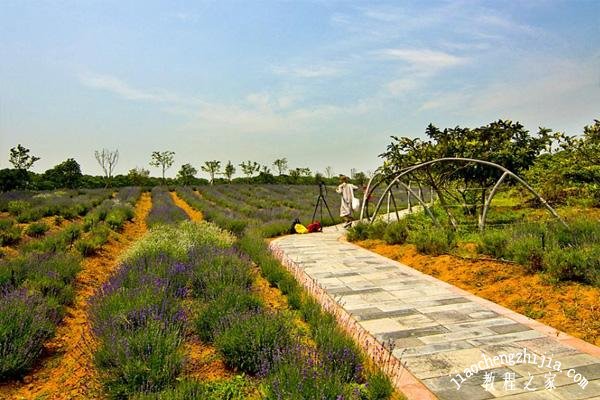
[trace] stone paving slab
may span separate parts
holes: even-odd
[[[600,399],[600,348],[575,338],[401,264],[344,241],[344,229],[326,228],[323,233],[287,236],[273,240],[270,245],[272,251],[308,290],[330,311],[334,313],[344,328],[351,333],[392,378],[395,385],[411,399],[489,399],[518,400]]]

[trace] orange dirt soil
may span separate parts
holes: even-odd
[[[82,261],[82,270],[77,276],[75,285],[76,295],[74,304],[66,309],[66,316],[57,329],[56,335],[45,347],[44,356],[37,367],[26,376],[22,382],[14,381],[0,385],[0,398],[25,399],[94,399],[102,397],[98,375],[93,364],[93,351],[94,345],[87,313],[88,300],[115,271],[119,265],[119,256],[130,244],[141,237],[147,230],[145,219],[151,208],[151,199],[149,193],[143,193],[136,206],[134,220],[124,225],[123,231],[119,234],[112,234],[110,239],[97,254]]]
[[[170,194],[176,206],[177,206],[184,210],[188,215],[192,221],[201,221],[203,218],[203,214],[199,211],[192,207],[186,202],[178,196],[175,192],[171,192]]]
[[[563,282],[557,285],[547,282],[541,274],[527,274],[522,266],[493,260],[465,259],[449,255],[433,256],[419,254],[413,245],[388,245],[378,240],[366,240],[356,244],[386,257],[396,260],[422,272],[449,283],[562,331],[596,345],[600,345],[600,288],[571,282]]]

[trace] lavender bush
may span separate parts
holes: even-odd
[[[0,379],[18,376],[28,369],[42,352],[44,342],[53,335],[55,317],[46,305],[44,299],[38,294],[28,294],[27,289],[5,289],[0,294],[0,345]]]
[[[189,216],[182,209],[175,205],[166,187],[154,187],[152,190],[152,198],[153,206],[146,220],[146,221],[149,226],[153,226],[157,224],[171,224],[190,219]]]

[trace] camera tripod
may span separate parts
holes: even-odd
[[[319,193],[313,214],[312,221],[314,221],[318,210],[320,210],[321,221],[323,221],[323,206],[324,204],[331,219],[333,225],[335,225],[335,220],[326,201],[326,187],[324,182],[319,182]],[[336,228],[337,231],[337,225]]]

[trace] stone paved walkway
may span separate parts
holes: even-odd
[[[411,399],[492,399],[515,400],[600,399],[600,348],[579,340],[401,264],[344,241],[342,229],[326,228],[324,233],[285,236],[270,242],[271,250],[325,306],[330,309],[371,355],[393,376],[395,385]],[[552,390],[545,390],[550,381],[557,387]]]

